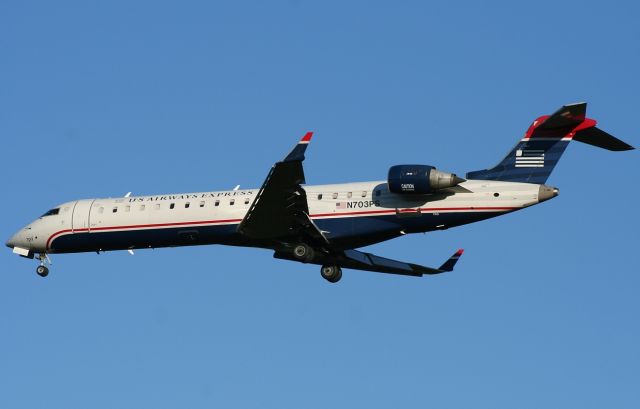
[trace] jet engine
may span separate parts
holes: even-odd
[[[428,194],[438,190],[455,186],[465,181],[465,179],[458,177],[454,174],[437,170],[435,167],[427,165],[397,165],[390,168],[388,174],[388,182],[389,190],[394,193],[407,194]]]

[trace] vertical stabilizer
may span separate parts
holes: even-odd
[[[501,162],[492,168],[483,170],[468,172],[465,178],[480,180],[497,180],[544,184],[560,159],[566,148],[571,140],[576,140],[606,149],[619,151],[634,149],[633,147],[601,130],[595,127],[596,121],[586,117],[586,108],[587,104],[583,102],[563,106],[553,114],[540,117],[533,122],[523,137]]]

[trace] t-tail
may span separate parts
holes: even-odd
[[[570,141],[574,140],[613,151],[622,151],[635,149],[633,147],[596,127],[596,121],[586,117],[586,103],[576,103],[564,106],[551,115],[540,117],[533,122],[523,137],[501,162],[494,167],[489,169],[468,172],[465,178],[480,180],[498,180],[505,181],[544,184],[563,154]]]

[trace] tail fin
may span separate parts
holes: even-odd
[[[544,184],[553,170],[571,140],[575,140],[595,146],[614,151],[633,150],[632,146],[595,127],[596,121],[586,117],[586,103],[578,103],[563,106],[551,116],[543,116],[536,119],[527,131],[525,135],[499,164],[490,169],[468,172],[465,178],[480,180],[497,180]]]

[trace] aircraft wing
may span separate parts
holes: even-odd
[[[433,268],[419,265],[385,258],[368,253],[361,252],[356,250],[347,250],[343,252],[343,256],[338,260],[340,266],[347,268],[368,271],[393,274],[422,277],[424,274],[433,275],[452,271],[459,258],[463,253],[463,249],[458,249],[447,261],[437,268]]]
[[[426,274],[433,275],[453,271],[455,265],[463,253],[464,249],[459,249],[439,267],[435,268],[394,260],[355,250],[346,250],[322,255],[320,259],[314,261],[313,264],[339,265],[340,267],[365,271],[420,277]],[[275,258],[297,261],[290,253],[277,251],[273,254]]]
[[[309,212],[305,190],[299,185],[306,183],[302,163],[305,158],[304,154],[312,136],[312,132],[307,132],[288,155],[284,159],[273,166],[245,216],[238,228],[238,232],[255,239],[276,239],[294,236],[305,236],[313,242],[326,242],[326,238],[309,217]]]

